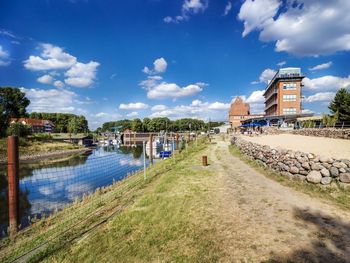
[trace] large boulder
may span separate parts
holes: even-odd
[[[328,169],[324,168],[320,171],[323,177],[329,177],[330,175],[330,173]]]
[[[289,172],[293,174],[298,174],[299,172],[299,168],[295,167],[297,166],[292,166],[291,168],[290,166],[290,171]]]
[[[350,183],[350,173],[341,173],[339,179],[341,182],[346,183]]]
[[[335,167],[331,167],[330,170],[329,170],[332,177],[338,177],[339,176],[339,172],[337,168]]]
[[[324,185],[329,185],[331,183],[332,179],[331,177],[323,177],[321,180],[321,184]]]
[[[322,176],[320,172],[318,171],[311,171],[307,176],[306,178],[308,182],[316,184],[320,183],[322,179]]]
[[[311,166],[312,171],[313,170],[317,170],[318,171],[322,169],[323,168],[325,168],[323,166],[318,163],[312,163]]]

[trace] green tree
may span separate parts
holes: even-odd
[[[340,88],[337,92],[333,100],[330,102],[329,107],[330,110],[333,115],[338,114],[339,121],[350,121],[350,93],[344,88]]]
[[[68,124],[68,132],[71,133],[76,134],[78,133],[79,125],[79,121],[77,117],[75,117],[71,119]]]
[[[10,118],[15,118],[26,117],[27,115],[26,109],[30,103],[30,100],[25,97],[25,93],[21,91],[21,90],[17,88],[7,87],[1,87],[0,90],[0,136],[4,136],[9,123]]]
[[[136,132],[142,132],[143,130],[143,125],[142,121],[138,118],[136,118],[132,120],[131,125],[131,129]]]

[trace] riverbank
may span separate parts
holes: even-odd
[[[67,143],[63,142],[53,142],[33,141],[29,141],[20,142],[19,151],[19,155],[20,161],[26,162],[33,161],[38,161],[51,158],[67,156],[67,155],[78,154],[83,153],[90,150],[90,149],[74,144]],[[0,139],[0,164],[6,164],[7,160],[7,144],[5,139]]]
[[[169,159],[159,162],[147,169],[147,180],[143,178],[143,172],[137,173],[114,185],[104,188],[50,217],[40,221],[18,235],[15,240],[4,239],[0,244],[0,262],[10,262],[19,257],[21,261],[40,262],[228,262],[345,262],[349,255],[348,244],[350,240],[349,222],[350,214],[349,208],[341,209],[329,200],[316,198],[270,179],[229,152],[229,141],[222,141],[217,137],[212,144],[199,143],[198,147],[191,146],[176,156],[175,160]],[[209,166],[202,167],[202,155],[208,155]]]

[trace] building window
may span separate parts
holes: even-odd
[[[296,108],[283,108],[283,114],[287,115],[290,114],[296,114],[297,112],[296,113]]]
[[[295,94],[285,94],[287,95],[283,95],[283,101],[288,102],[296,101],[297,97]]]
[[[283,85],[283,89],[286,90],[296,90],[297,84],[295,83],[284,83]]]

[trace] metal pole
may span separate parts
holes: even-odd
[[[150,163],[153,164],[153,134],[150,134],[149,140],[150,146]]]
[[[144,179],[145,181],[147,177],[146,176],[146,146],[145,148],[146,144],[144,140],[143,143],[143,152],[144,166]]]
[[[9,213],[9,219],[10,237],[12,237],[17,233],[18,227],[19,205],[19,159],[18,140],[18,136],[9,136],[7,141],[8,143],[8,191]]]
[[[175,139],[173,136],[172,141],[173,146],[172,149],[173,161],[175,165],[176,160],[175,159]]]

